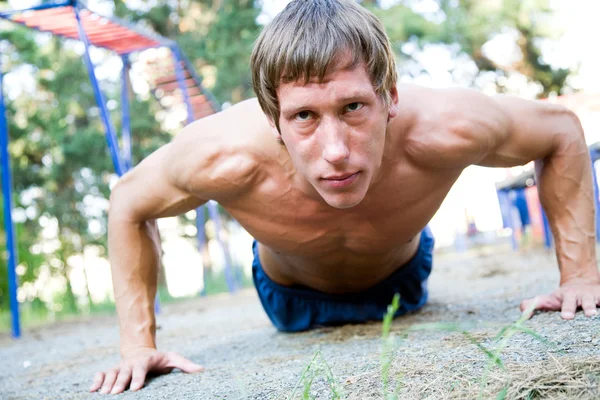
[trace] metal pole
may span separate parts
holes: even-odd
[[[190,123],[194,121],[193,109],[191,105],[186,85],[185,84],[185,78],[183,70],[181,66],[182,59],[181,57],[179,48],[174,44],[171,48],[174,60],[175,66],[175,70],[176,76],[181,93],[188,112],[187,115],[187,122]]]
[[[512,202],[509,197],[509,189],[498,189],[497,194],[499,203],[503,222],[503,228],[511,228],[511,245],[513,250],[518,250],[518,242],[516,238],[516,233],[513,220],[512,213]]]
[[[230,292],[235,291],[235,285],[232,274],[231,267],[231,258],[227,246],[222,239],[220,234],[221,224],[219,213],[215,202],[209,201],[207,205],[210,219],[214,221],[216,228],[216,235],[219,243],[225,254],[225,277]],[[184,72],[181,66],[183,60],[182,55],[177,45],[173,44],[171,47],[174,62],[176,78],[185,104],[187,109],[187,120],[188,124],[194,121],[193,109],[191,105],[186,85]],[[199,245],[199,250],[202,251],[202,247],[206,240],[204,229],[204,211],[202,207],[197,208],[197,217],[196,224],[198,229],[197,234]],[[200,295],[205,294],[205,286]]]
[[[106,133],[106,137],[114,167],[116,172],[120,176],[122,176],[126,170],[125,166],[120,155],[119,146],[115,131],[111,123],[110,117],[104,97],[99,87],[95,72],[94,67],[89,54],[89,43],[79,15],[79,5],[75,5],[74,10],[78,30],[79,38],[85,47],[84,59],[93,88],[96,101],[101,113],[101,119],[104,125]]]
[[[198,86],[209,101],[215,111],[217,112],[221,111],[221,106],[212,93],[204,88],[203,83],[202,77],[196,74],[196,72],[192,64],[189,60],[184,53],[179,50],[178,56],[182,60],[188,71],[195,81],[197,86]]]
[[[205,206],[201,206],[196,209],[196,221],[197,233],[198,251],[202,257],[203,252],[203,248],[207,242],[206,238],[205,227]],[[206,288],[207,266],[203,263],[203,288],[200,292],[201,297],[206,295]]]
[[[129,96],[130,90],[129,72],[131,66],[128,55],[123,55],[122,58],[123,65],[121,79],[121,98],[122,120],[122,157],[123,157],[126,170],[132,169],[131,142],[131,128],[130,119]]]
[[[218,210],[217,206],[217,202],[211,200],[207,204],[208,209],[210,218],[214,221],[215,225],[216,233],[216,237],[220,245],[223,250],[225,257],[225,276],[228,288],[230,292],[234,292],[236,289],[235,284],[232,273],[232,262],[227,243],[223,239],[221,235],[221,231],[222,227],[221,220]]]
[[[543,223],[544,233],[544,244],[547,249],[551,249],[552,247],[552,242],[553,238],[552,234],[547,217],[547,216],[542,206],[540,205]]]
[[[197,233],[198,247],[201,252],[203,246],[206,244],[205,221],[205,210],[204,206],[201,206],[196,209],[196,221]]]
[[[8,148],[8,124],[6,119],[2,83],[3,77],[0,65],[0,159],[2,171],[2,184],[4,216],[4,221],[6,236],[6,246],[8,253],[7,267],[8,269],[8,280],[12,325],[12,337],[17,338],[21,337],[20,328],[19,308],[17,296],[18,280],[17,282],[16,268],[18,257],[16,245],[14,226],[12,215],[12,181]]]

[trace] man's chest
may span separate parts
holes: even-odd
[[[300,191],[283,181],[270,182],[255,193],[250,194],[241,202],[226,208],[258,241],[280,254],[321,259],[328,257],[336,258],[336,254],[349,254],[359,258],[389,254],[408,243],[418,234],[434,215],[456,178],[452,176],[420,173],[399,173],[385,177],[371,189],[360,204],[349,209],[336,209],[321,201],[309,198]]]

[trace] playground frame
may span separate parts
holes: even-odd
[[[131,151],[132,147],[129,102],[130,54],[154,48],[164,47],[169,48],[174,62],[175,78],[186,108],[188,123],[219,111],[221,107],[212,94],[202,85],[202,81],[175,41],[141,29],[123,20],[113,17],[105,17],[92,11],[80,0],[69,0],[61,2],[47,3],[25,9],[2,11],[0,18],[42,32],[48,32],[60,37],[77,40],[84,44],[85,51],[83,57],[103,124],[108,148],[116,175],[121,176],[132,168]],[[12,335],[16,338],[21,337],[21,329],[17,296],[18,282],[16,272],[18,261],[14,223],[12,218],[13,202],[13,189],[10,156],[8,150],[9,136],[4,99],[2,66],[0,63],[0,161],[4,210],[4,218],[8,256],[8,276],[11,317]],[[91,46],[102,48],[116,53],[121,57],[123,66],[121,74],[121,99],[122,121],[121,144],[110,118],[106,100],[101,90],[89,52]],[[193,104],[188,90],[185,71],[199,89],[200,101]],[[231,261],[226,250],[225,274],[229,290],[234,291],[236,287],[231,269]],[[203,228],[204,209],[197,209],[198,239],[201,247],[206,239]],[[217,203],[211,201],[207,205],[210,217],[219,228],[221,224]],[[226,244],[217,232],[217,238],[223,249],[227,249]]]

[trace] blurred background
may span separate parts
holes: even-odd
[[[112,312],[114,308],[106,242],[108,196],[117,179],[106,145],[103,126],[83,60],[84,46],[78,41],[59,38],[0,19],[0,65],[2,69],[15,194],[13,215],[18,245],[18,298],[25,327],[78,315]],[[504,93],[562,103],[574,110],[582,120],[589,146],[600,140],[600,58],[596,41],[600,34],[600,3],[596,0],[553,1],[549,0],[365,0],[360,3],[382,18],[396,52],[400,80],[432,87],[472,87],[489,94]],[[289,2],[284,0],[88,0],[86,5],[101,16],[114,17],[176,41],[217,101],[224,108],[254,96],[250,84],[249,59],[253,42],[262,28]],[[542,222],[531,176],[532,165],[509,169],[467,168],[431,223],[439,252],[460,252],[485,246],[508,246],[513,249],[544,245]],[[159,279],[161,302],[226,291],[225,264],[230,264],[237,287],[251,285],[252,238],[217,206],[221,219],[219,226],[206,215],[199,228],[207,235],[204,246],[197,243],[196,211],[159,221],[163,243],[163,266]],[[153,49],[132,55],[130,72],[132,152],[133,165],[171,139],[188,120],[186,108],[156,87],[157,80],[149,70],[169,50]],[[119,131],[122,123],[120,91],[121,57],[104,49],[92,48],[91,55],[114,124]],[[0,331],[10,330],[6,236],[3,223],[0,233]],[[526,218],[519,207],[502,208],[497,190],[524,176],[530,214]],[[32,0],[0,1],[0,10],[21,9],[44,3]]]

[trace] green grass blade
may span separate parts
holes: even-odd
[[[504,366],[502,361],[499,357],[499,354],[494,353],[479,342],[467,331],[462,331],[461,333],[470,340],[472,344],[473,344],[486,355],[491,363],[496,364],[500,368],[504,370]]]
[[[291,400],[294,397],[299,386],[304,380],[306,375],[310,369],[317,357],[320,353],[320,349],[317,349],[310,362],[305,369],[302,374],[299,380],[296,384],[292,392],[287,398],[287,400]],[[311,381],[312,383],[312,378]]]

